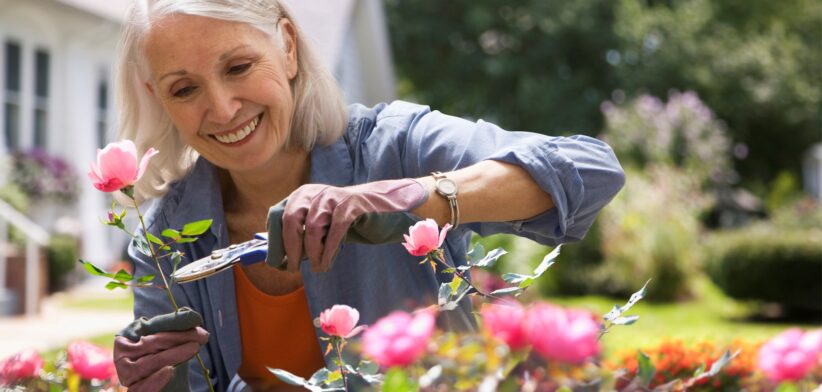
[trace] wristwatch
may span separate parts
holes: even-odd
[[[444,197],[448,200],[451,213],[451,223],[452,229],[456,229],[458,227],[460,219],[459,207],[457,199],[458,189],[456,182],[449,178],[444,174],[438,171],[431,173],[435,180],[435,189],[438,194]]]

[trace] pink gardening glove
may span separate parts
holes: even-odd
[[[346,187],[337,187],[320,184],[308,184],[300,187],[289,196],[282,218],[282,239],[288,261],[288,270],[293,273],[297,272],[304,251],[310,262],[314,271],[325,272],[330,268],[334,257],[349,228],[356,219],[365,214],[375,214],[405,212],[412,210],[424,202],[428,196],[427,190],[415,179],[397,179],[380,181]]]

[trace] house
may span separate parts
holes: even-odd
[[[108,196],[94,190],[86,180],[85,174],[96,150],[115,138],[116,115],[112,100],[112,70],[120,26],[130,0],[0,0],[0,126],[0,155],[19,149],[41,148],[68,161],[80,176],[81,194],[76,205],[54,205],[36,209],[34,219],[48,230],[53,230],[58,217],[72,217],[82,236],[83,258],[104,266],[119,258],[127,237],[99,223],[111,202]],[[380,0],[285,0],[301,27],[338,78],[349,102],[375,103],[394,99],[394,81],[385,18]]]

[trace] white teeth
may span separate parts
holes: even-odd
[[[218,135],[214,135],[217,140],[223,143],[235,143],[244,139],[255,130],[258,124],[259,117],[255,117],[249,124],[242,129],[236,132],[228,134]]]

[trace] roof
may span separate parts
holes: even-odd
[[[282,0],[291,11],[301,29],[307,34],[312,45],[321,57],[329,64],[335,64],[344,40],[345,35],[350,24],[355,0]],[[110,20],[121,22],[125,19],[127,10],[131,0],[56,0],[56,1]]]

